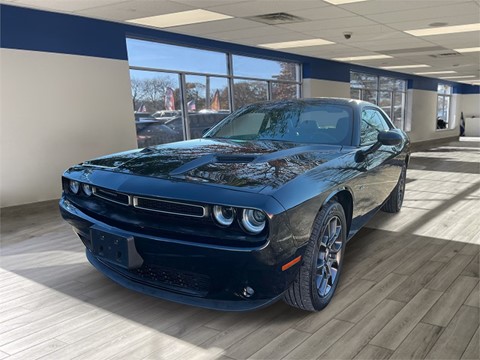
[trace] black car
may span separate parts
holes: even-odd
[[[63,174],[63,193],[60,203],[61,212],[84,243],[89,261],[102,273],[125,287],[162,298],[203,307],[227,310],[248,310],[264,306],[283,298],[290,305],[313,312],[324,308],[332,298],[340,277],[346,242],[380,209],[390,212],[399,212],[403,201],[406,172],[409,160],[409,140],[404,132],[395,128],[390,120],[380,108],[367,102],[345,99],[319,98],[257,103],[243,108],[228,116],[199,139],[150,147],[107,156],[85,162],[69,169]]]

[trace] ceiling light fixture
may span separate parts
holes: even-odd
[[[428,36],[446,34],[458,33],[476,31],[480,31],[480,23],[473,23],[475,24],[470,24],[451,26],[446,26],[431,28],[427,28],[411,30],[404,31],[404,32],[414,36]]]
[[[234,17],[231,16],[209,11],[200,9],[192,10],[148,17],[127,20],[127,22],[155,27],[159,28],[163,28],[207,22],[229,19]]]
[[[477,76],[473,75],[465,75],[463,76],[455,76],[441,77],[441,79],[457,79],[470,78],[474,78]]]
[[[473,47],[469,48],[465,48],[453,49],[455,51],[461,53],[478,52],[480,52],[480,47]]]
[[[445,74],[453,74],[457,72],[455,71],[450,70],[448,71],[441,71],[425,72],[413,73],[416,75],[428,75]]]
[[[342,61],[355,61],[370,60],[385,59],[392,58],[392,56],[380,54],[381,55],[374,55],[358,56],[350,57],[334,58],[331,60]]]
[[[380,68],[388,70],[401,69],[420,68],[432,67],[430,65],[424,64],[418,64],[416,65],[407,65],[389,66],[385,66]]]
[[[272,49],[281,49],[292,48],[305,47],[325,45],[331,44],[335,44],[336,43],[330,41],[318,38],[316,39],[301,40],[293,41],[281,42],[273,43],[259,44],[259,47],[260,46]]]
[[[341,5],[345,4],[361,2],[366,1],[368,0],[323,0],[326,2],[335,5]]]

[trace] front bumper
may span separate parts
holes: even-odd
[[[259,248],[232,248],[200,243],[183,242],[179,240],[144,234],[114,227],[86,214],[67,199],[62,198],[59,204],[62,217],[71,224],[86,247],[87,258],[97,269],[114,281],[127,288],[164,299],[195,306],[228,311],[241,311],[257,309],[268,305],[280,299],[292,281],[298,269],[299,263],[286,271],[281,270],[282,265],[302,254],[302,250],[292,246],[294,242],[283,239],[281,247],[271,240]],[[101,229],[108,233],[117,234],[125,238],[133,239],[135,250],[143,260],[142,265],[130,268],[116,264],[93,252],[91,240],[92,228]],[[254,290],[253,295],[248,296],[249,291],[244,290],[248,287]]]

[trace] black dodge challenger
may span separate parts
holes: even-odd
[[[258,308],[282,299],[292,306],[311,311],[321,310],[329,303],[339,282],[346,243],[379,209],[389,212],[398,212],[402,206],[409,155],[409,139],[403,131],[395,128],[386,114],[378,107],[370,103],[347,99],[319,98],[257,103],[238,110],[207,131],[201,139],[167,144],[115,154],[84,162],[67,170],[63,176],[63,191],[60,208],[63,218],[71,224],[85,246],[88,260],[100,271],[117,283],[134,290],[173,301],[209,308],[240,311]]]

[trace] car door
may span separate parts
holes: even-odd
[[[353,185],[355,196],[355,212],[354,217],[359,216],[366,222],[368,219],[368,214],[377,209],[385,200],[389,195],[397,183],[400,172],[400,168],[396,162],[395,157],[398,153],[398,149],[392,146],[381,145],[379,149],[366,156],[358,165],[361,175],[357,176]],[[377,108],[367,106],[362,109],[360,121],[360,149],[364,151],[368,149],[377,142],[378,132],[390,130],[393,126]],[[360,226],[364,224],[354,224]]]

